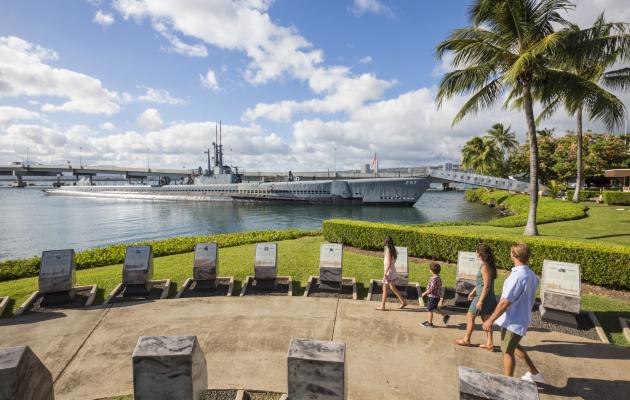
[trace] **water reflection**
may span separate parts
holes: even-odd
[[[61,248],[82,249],[116,243],[170,237],[180,235],[204,234],[273,229],[297,228],[302,229],[320,229],[322,219],[341,218],[393,223],[420,223],[432,221],[487,220],[493,215],[492,209],[466,202],[461,192],[426,192],[415,207],[394,208],[382,207],[341,207],[271,204],[215,203],[155,201],[112,199],[80,198],[59,196],[46,196],[38,189],[0,189],[0,230],[2,237],[0,244],[0,258],[15,258],[35,255],[46,249]]]

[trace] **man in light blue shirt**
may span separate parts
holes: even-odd
[[[515,368],[515,355],[526,362],[530,370],[521,378],[528,381],[544,383],[544,379],[520,344],[521,339],[526,334],[531,318],[531,312],[534,304],[539,281],[536,275],[527,265],[532,251],[526,243],[514,243],[511,248],[511,258],[514,265],[509,276],[504,283],[501,299],[494,312],[483,324],[484,331],[491,332],[492,324],[495,323],[501,327],[501,349],[503,353],[504,375],[513,376]]]

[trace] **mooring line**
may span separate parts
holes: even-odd
[[[74,361],[77,356],[79,352],[84,346],[87,341],[93,333],[99,326],[111,309],[112,305],[108,303],[107,309],[100,318],[92,329],[84,339],[70,359],[59,373],[53,381],[54,385],[61,377],[70,364]]]

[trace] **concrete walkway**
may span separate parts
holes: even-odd
[[[458,399],[457,367],[461,365],[497,373],[501,372],[501,353],[455,346],[453,340],[463,334],[464,315],[454,315],[448,328],[423,329],[417,324],[426,317],[422,310],[376,312],[374,302],[296,297],[245,297],[241,298],[214,298],[172,299],[39,315],[34,314],[0,321],[0,346],[29,345],[54,374],[56,399],[92,399],[132,393],[131,354],[140,335],[197,335],[207,357],[210,388],[242,388],[286,392],[286,357],[290,337],[299,337],[347,342],[349,399]],[[542,399],[620,399],[630,393],[630,350],[558,333],[535,331],[527,335],[524,343],[550,384],[539,386]],[[524,374],[523,364],[518,364],[517,373]],[[481,333],[476,333],[472,340],[481,340]]]

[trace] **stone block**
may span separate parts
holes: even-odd
[[[572,313],[567,312],[548,308],[541,305],[539,308],[540,314],[543,321],[566,326],[571,327],[577,329],[578,325],[577,315]]]
[[[190,400],[199,400],[208,387],[207,376],[207,369],[205,356],[195,336],[140,336],[132,356],[134,392],[134,400],[169,400],[173,399]]]
[[[398,255],[395,264],[398,277],[396,284],[401,286],[406,287],[409,283],[408,253],[408,249],[405,247],[396,247]]]
[[[345,343],[292,338],[288,354],[288,399],[293,400],[309,399],[314,400],[346,400],[346,392]]]
[[[153,265],[152,246],[127,246],[125,258],[123,266],[122,279],[123,284],[134,287],[145,287],[147,292],[150,290],[150,282],[153,277]]]
[[[39,292],[44,295],[47,294],[61,292],[69,292],[74,288],[76,279],[75,275],[76,271],[75,257],[75,253],[73,249],[67,249],[63,250],[43,251],[40,264],[39,281]]]
[[[460,400],[539,400],[537,386],[533,383],[516,378],[484,372],[464,367],[459,367],[459,384]]]
[[[214,281],[217,277],[218,253],[218,247],[217,243],[199,243],[195,246],[193,270],[193,279],[196,281]]]
[[[0,400],[54,400],[53,382],[52,375],[46,367],[28,346],[0,348]]]
[[[277,269],[277,247],[275,243],[258,243],[256,247],[254,267],[254,280],[275,280],[277,276],[276,267]]]
[[[553,292],[548,290],[542,293],[542,303],[545,308],[568,312],[574,314],[579,314],[581,307],[581,299],[582,298]]]
[[[468,305],[472,302],[468,298],[468,296],[475,287],[475,283],[471,281],[467,280],[459,280],[456,282],[455,299],[455,305]]]

